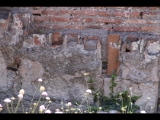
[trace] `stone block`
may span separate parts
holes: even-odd
[[[70,33],[66,34],[67,36],[67,43],[72,42],[77,42],[78,44],[78,34]]]
[[[100,37],[95,36],[97,37],[93,36],[91,37],[85,37],[84,40],[84,49],[87,50],[93,50],[97,49],[97,45],[99,38]]]

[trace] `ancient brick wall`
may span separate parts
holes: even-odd
[[[48,91],[51,95],[55,94],[60,100],[60,96],[70,99],[71,98],[76,99],[76,93],[73,92],[79,89],[72,87],[66,88],[72,83],[78,88],[83,89],[77,95],[81,96],[84,89],[85,89],[84,84],[80,79],[86,80],[82,74],[84,72],[90,72],[94,79],[98,80],[95,82],[104,83],[104,94],[108,97],[110,83],[108,78],[116,71],[118,85],[115,90],[118,92],[124,90],[128,90],[131,86],[134,95],[142,95],[142,98],[136,103],[142,107],[140,108],[150,111],[152,105],[154,112],[156,110],[158,99],[158,88],[160,75],[159,62],[160,40],[159,41],[160,33],[160,25],[159,21],[160,9],[159,7],[11,7],[2,7],[0,10],[0,40],[2,56],[1,64],[3,69],[0,70],[4,72],[1,77],[8,80],[8,82],[1,81],[1,91],[5,91],[15,89],[15,94],[21,87],[26,88],[30,86],[29,96],[36,87],[30,85],[33,81],[39,77],[41,77],[47,81],[43,84],[48,87]],[[22,58],[22,64],[20,65],[18,77],[13,71],[4,69],[11,62],[16,55]],[[40,69],[40,71],[32,75],[32,72],[27,73],[30,75],[24,75],[33,67],[34,71]],[[63,90],[58,90],[57,86],[64,88]],[[152,97],[152,100],[148,101],[146,97]],[[21,82],[13,82],[15,78]],[[30,78],[30,83],[25,81]],[[108,76],[103,77],[104,73]],[[61,75],[57,76],[58,72]],[[73,80],[74,78],[78,83]],[[68,72],[67,69],[71,69]],[[71,80],[71,83],[67,82]],[[65,91],[69,91],[66,94]]]

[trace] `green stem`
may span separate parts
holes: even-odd
[[[100,104],[99,95],[98,97],[98,102],[97,106],[99,109]]]
[[[46,107],[46,109],[48,109],[50,104],[50,102]]]
[[[89,99],[88,101],[88,97],[87,95],[87,100],[88,112],[91,112],[90,108]]]
[[[19,105],[21,100],[19,98],[17,105],[15,109],[15,114],[17,112],[18,108]]]
[[[129,106],[128,104],[128,110],[130,114],[131,111],[131,98],[130,96]],[[129,108],[130,108],[130,109],[129,110]]]
[[[132,112],[132,90],[130,90],[130,98],[131,108],[130,112]]]
[[[7,104],[7,109],[10,114],[11,112],[9,108],[8,103]]]
[[[80,108],[76,110],[80,111],[81,114],[82,112]]]
[[[85,96],[84,98],[79,106],[81,107],[81,106],[85,99]]]
[[[121,95],[122,99],[122,113],[124,113],[123,110],[123,97]]]
[[[41,95],[36,105],[33,109],[31,113],[34,113],[39,104],[42,97],[42,95]]]
[[[40,84],[40,83],[39,81],[38,86],[32,98],[30,105],[31,106],[33,102],[35,95],[37,92],[39,88]]]
[[[11,100],[11,109],[12,113],[14,113],[13,106],[13,100]]]
[[[23,103],[21,100],[22,110],[24,114],[24,110]]]

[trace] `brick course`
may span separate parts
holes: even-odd
[[[41,7],[32,11],[32,14],[39,14],[42,16],[33,16],[34,20],[34,23],[37,23],[37,29],[40,28],[48,29],[53,30],[61,30],[65,29],[70,30],[83,30],[90,29],[105,30],[111,32],[109,36],[108,35],[108,40],[116,39],[118,42],[119,38],[119,37],[113,33],[119,34],[123,38],[120,34],[126,33],[126,31],[128,35],[125,39],[128,41],[133,41],[133,39],[138,39],[140,38],[135,35],[131,35],[135,37],[130,37],[130,31],[131,32],[136,34],[143,33],[149,34],[153,33],[159,37],[160,27],[160,23],[159,18],[160,10],[156,7],[76,7],[72,9],[70,8],[72,7],[66,8],[68,7],[59,7],[55,8],[51,7],[46,7],[44,10],[43,7]],[[101,39],[99,38],[94,38],[94,39],[87,36],[84,41],[84,46],[86,50],[92,50],[96,49],[97,39]],[[62,34],[62,33],[53,32],[52,35],[52,45],[59,45],[63,43]],[[68,42],[71,41],[78,40],[77,36],[74,32],[73,34],[66,34],[68,37]],[[116,66],[108,66],[109,68],[107,72],[108,76],[109,75],[113,72],[113,69],[116,70]],[[106,55],[108,56],[106,61],[110,63],[110,59],[114,59],[116,58],[108,58],[110,55]],[[108,50],[112,52],[113,50],[109,48]],[[118,55],[117,51],[115,52],[116,56]],[[92,46],[88,45],[93,42]]]
[[[158,8],[159,7],[76,7],[73,9],[65,7],[58,7],[57,9],[52,7],[46,7],[44,10],[43,7],[38,7],[38,9],[36,9],[32,10],[32,14],[39,14],[42,16],[33,16],[34,18],[35,23],[38,22],[42,23],[38,26],[45,26],[49,25],[51,29],[80,29],[89,29],[87,28],[96,29],[101,29],[118,32],[135,32],[139,31],[144,32],[148,32],[145,27],[158,27],[157,24],[160,24],[159,20],[159,16],[160,12]],[[111,28],[110,25],[114,25]],[[158,30],[159,29],[155,30],[157,32]]]

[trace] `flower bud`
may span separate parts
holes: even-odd
[[[39,111],[43,112],[41,111],[45,110],[45,107],[46,106],[42,105],[39,107]]]
[[[19,92],[19,94],[23,94],[22,95],[25,93],[24,89],[21,89]]]
[[[90,74],[91,73],[85,73],[82,75],[86,76]]]
[[[36,104],[38,103],[33,103],[34,106],[38,105]]]
[[[93,92],[89,89],[85,91],[87,92],[85,93],[91,93]]]
[[[73,103],[69,102],[65,105],[67,106],[71,106],[72,104]]]
[[[45,88],[44,86],[40,86],[40,92],[42,92],[46,89]]]
[[[40,78],[37,80],[40,82],[44,81]]]
[[[23,98],[23,94],[19,94],[18,96],[20,100],[21,99]]]
[[[46,100],[50,100],[50,98],[48,97],[46,97]]]
[[[7,97],[4,101],[4,102],[9,103],[12,101],[8,98]]]
[[[147,112],[143,110],[141,111],[139,112],[141,113],[145,113]]]
[[[45,113],[51,113],[51,110],[46,110]]]
[[[15,100],[15,98],[13,97],[10,99]]]
[[[42,92],[43,97],[44,96],[48,96],[48,93],[46,92]]]

